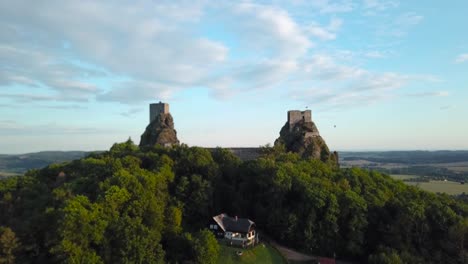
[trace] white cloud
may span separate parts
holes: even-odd
[[[28,93],[0,93],[1,98],[6,98],[11,99],[17,102],[22,102],[29,103],[35,101],[54,101],[59,99],[59,97],[55,96],[38,94]]]
[[[178,87],[196,84],[207,77],[214,67],[225,60],[228,52],[227,48],[220,43],[204,38],[196,36],[187,25],[194,23],[202,16],[201,4],[181,3],[142,1],[129,6],[119,1],[108,1],[96,2],[92,1],[41,3],[34,3],[19,0],[14,2],[0,4],[0,31],[12,33],[8,35],[1,34],[0,41],[5,44],[0,49],[2,61],[8,61],[9,67],[0,74],[0,85],[20,84],[25,85],[43,85],[60,94],[56,98],[71,99],[80,97],[91,98],[99,94],[113,94],[101,90],[91,82],[86,82],[80,77],[92,75],[90,71],[68,60],[78,58],[84,62],[102,67],[117,76],[125,76],[148,83],[155,87],[162,85],[166,87]],[[136,94],[144,94],[147,89],[145,85]],[[70,45],[66,50],[61,46],[64,41]]]
[[[445,106],[441,106],[439,109],[444,111],[447,110],[452,109],[457,107],[454,105],[443,105]]]
[[[399,37],[403,37],[407,35],[409,31],[419,24],[424,20],[424,16],[418,14],[413,12],[405,12],[394,18],[393,17],[385,23],[377,26],[377,34],[383,36]]]
[[[180,89],[182,89],[180,85],[176,86],[170,86],[166,84],[162,83],[142,81],[138,80],[131,80],[122,82],[109,91],[97,95],[97,99],[103,101],[110,101],[133,104],[134,103],[138,103],[145,100],[155,100],[156,98],[160,100],[166,100],[170,98],[170,95]]]
[[[91,1],[40,3],[19,0],[7,4],[0,2],[0,58],[9,66],[0,70],[0,85],[6,88],[15,84],[29,87],[29,91],[2,91],[2,96],[14,102],[49,101],[79,101],[96,100],[135,104],[157,98],[164,100],[185,89],[196,87],[208,87],[217,98],[225,98],[239,92],[283,86],[288,87],[297,83],[309,87],[317,83],[330,87],[337,86],[333,91],[342,98],[353,97],[365,97],[364,91],[389,91],[401,87],[406,81],[405,76],[393,73],[373,73],[352,63],[343,63],[327,53],[314,50],[313,39],[334,40],[344,23],[341,19],[331,16],[328,24],[322,25],[309,19],[299,20],[287,10],[277,6],[247,2],[234,3],[226,1],[214,4],[207,8],[204,2],[140,1],[131,5],[118,1]],[[352,11],[355,4],[351,1],[339,1],[316,0],[303,2],[308,7],[312,6],[322,15]],[[232,42],[223,42],[216,36],[211,39],[200,33],[205,18],[212,15],[207,9],[222,14],[216,17],[218,24],[223,26],[222,34],[233,35]],[[394,25],[401,27],[415,25],[423,18],[413,13],[407,13],[395,20]],[[366,1],[367,8],[381,9],[385,6],[390,6],[389,2]],[[364,56],[376,58],[384,56],[377,51],[370,51]],[[98,82],[100,78],[118,80],[110,82]]]
[[[320,13],[340,13],[351,12],[354,8],[354,6],[353,1],[349,0],[334,1],[326,0],[311,0],[307,3],[309,3],[316,8],[318,8]]]
[[[387,91],[391,91],[397,89],[401,87],[408,81],[409,77],[404,75],[399,74],[390,72],[381,73],[379,74],[366,72],[362,78],[355,82],[352,86],[353,90],[366,91],[380,91],[378,92]]]
[[[234,88],[240,84],[244,87],[268,87],[275,81],[284,79],[293,71],[296,61],[307,53],[312,44],[303,30],[286,10],[277,7],[243,2],[239,4],[225,3],[213,5],[218,11],[225,14],[222,21],[231,32],[238,34],[243,50],[254,55],[252,60],[236,61],[229,58],[229,48],[224,44],[199,35],[197,22],[204,17],[204,6],[202,2],[141,1],[128,6],[120,2],[103,1],[55,2],[47,5],[20,0],[7,4],[0,4],[0,30],[9,34],[1,34],[0,57],[9,64],[8,70],[0,72],[0,85],[7,86],[15,84],[39,87],[34,94],[24,97],[30,99],[38,93],[46,99],[55,100],[87,100],[92,99],[130,103],[137,103],[159,97],[163,99],[180,90],[196,86],[206,86],[218,92],[233,93],[232,88],[225,85],[233,84]],[[112,86],[97,87],[94,80],[104,73],[84,65],[94,65],[105,70],[106,77],[126,79],[120,83],[113,81]],[[330,29],[336,30],[342,22],[335,19],[330,22]],[[79,57],[80,63],[72,62]]]
[[[242,60],[233,60],[220,67],[216,73],[203,81],[202,85],[212,88],[213,95],[220,99],[225,99],[240,92],[250,91],[254,89],[265,89],[274,87],[279,85],[298,69],[298,62],[310,49],[313,45],[302,26],[295,21],[286,10],[276,7],[245,2],[231,6],[232,11],[232,17],[224,19],[229,29],[241,36],[238,40],[242,50],[250,55],[250,59]]]
[[[70,104],[72,105],[66,104],[68,105],[39,105],[36,107],[52,109],[69,110],[82,110],[87,109],[86,107],[81,105],[75,104]]]
[[[43,85],[52,89],[47,96],[43,94],[39,96],[44,98],[48,97],[52,100],[68,100],[77,101],[86,100],[90,94],[96,93],[99,89],[92,83],[82,80],[86,77],[96,77],[104,74],[95,70],[86,68],[69,61],[62,57],[58,57],[50,51],[46,49],[38,51],[22,43],[18,43],[15,47],[10,45],[0,45],[0,58],[8,65],[0,71],[0,85],[5,86],[17,84],[28,86],[39,92],[44,90]]]
[[[341,27],[343,23],[343,20],[338,18],[332,18],[330,21],[329,26],[328,24],[328,29],[332,31],[338,31]]]
[[[468,61],[468,53],[463,53],[465,54],[460,54],[455,60],[456,63],[462,63]]]
[[[93,127],[88,127],[76,126],[72,124],[61,125],[54,123],[32,124],[27,124],[12,120],[0,120],[0,135],[6,136],[15,135],[34,135],[39,134],[56,135],[54,134],[60,135],[64,134],[71,135],[69,134],[77,135],[114,133],[115,131],[108,129],[99,128]]]
[[[324,28],[319,26],[320,25],[312,24],[314,25],[310,25],[307,29],[307,32],[311,35],[318,38],[322,40],[333,40],[336,38],[336,34],[333,33]]]
[[[313,45],[305,35],[301,28],[291,17],[288,12],[280,8],[244,2],[234,7],[236,18],[236,25],[240,34],[244,35],[241,41],[247,41],[254,48],[258,48],[263,49],[267,48],[273,50],[276,56],[282,58],[298,58],[304,54]]]
[[[387,57],[386,56],[386,54],[384,54],[384,53],[380,51],[375,51],[376,50],[372,51],[369,51],[364,53],[364,56],[368,58],[378,59],[383,58]]]
[[[339,64],[332,57],[325,54],[318,54],[313,56],[303,64],[304,73],[319,80],[335,81],[349,79],[353,79],[358,78],[366,74],[366,71],[360,68],[356,67]]]
[[[418,24],[422,21],[424,17],[415,13],[411,12],[407,12],[409,13],[405,13],[396,18],[395,23],[395,25],[399,26],[410,27],[408,26],[413,26]]]
[[[395,8],[399,6],[399,2],[397,1],[376,0],[363,0],[363,6],[365,9],[369,9],[377,11],[383,11],[391,8]]]
[[[288,95],[293,99],[308,104],[313,104],[325,110],[342,110],[351,107],[359,107],[390,99],[399,96],[397,92],[411,82],[439,82],[440,80],[434,76],[424,75],[407,75],[391,72],[372,72],[357,66],[343,64],[339,60],[340,56],[335,57],[324,54],[318,54],[303,62],[300,66],[301,76],[297,78],[303,80],[308,80],[301,83],[296,83],[296,88],[289,90]],[[442,91],[437,93],[424,93],[425,96],[447,96],[446,92]]]
[[[340,28],[343,22],[341,19],[334,18],[333,17],[328,26],[324,27],[320,26],[319,24],[314,22],[309,25],[309,26],[305,28],[306,33],[321,40],[332,40],[336,39],[336,33]]]
[[[447,91],[436,91],[434,92],[424,92],[414,93],[408,94],[408,96],[413,97],[417,97],[421,98],[426,97],[444,97],[449,96],[450,93]]]
[[[135,114],[140,112],[144,110],[143,108],[137,107],[133,107],[135,108],[131,108],[124,112],[120,113],[122,116],[127,117],[133,117]]]

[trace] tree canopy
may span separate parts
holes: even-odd
[[[467,202],[445,195],[428,193],[395,180],[381,173],[359,169],[340,169],[333,165],[316,160],[302,158],[281,148],[265,147],[261,158],[243,162],[226,149],[207,150],[203,148],[182,146],[167,148],[155,146],[140,149],[130,140],[123,143],[117,143],[108,151],[63,164],[53,164],[43,169],[30,171],[23,176],[6,178],[0,181],[0,259],[6,264],[15,260],[19,263],[47,262],[52,263],[180,263],[188,260],[197,263],[215,263],[219,249],[213,234],[205,229],[211,217],[222,212],[252,219],[261,231],[281,243],[305,252],[323,256],[342,258],[372,263],[465,263],[467,258],[468,212]]]

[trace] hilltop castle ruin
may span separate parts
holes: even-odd
[[[300,111],[298,110],[290,110],[287,114],[287,121],[280,131],[280,137],[275,141],[275,145],[284,145],[286,150],[297,153],[305,158],[310,158],[319,159],[325,162],[330,161],[337,164],[338,162],[338,154],[335,152],[332,153],[321,136],[315,124],[312,120],[312,114],[311,110]]]
[[[311,122],[312,120],[312,115],[311,110],[300,111],[298,110],[289,110],[287,116],[290,127],[294,126],[297,123],[301,121],[306,122]]]
[[[178,145],[179,141],[177,138],[177,133],[174,127],[174,123],[173,118],[169,112],[169,104],[160,102],[158,103],[150,104],[149,111],[149,124],[144,132],[141,137],[140,147],[145,146],[153,146],[157,144],[163,146],[167,146]]]
[[[326,162],[330,161],[337,164],[338,162],[338,154],[329,150],[312,119],[312,110],[307,110],[303,111],[297,110],[291,110],[287,112],[287,121],[280,131],[280,137],[275,141],[275,145],[284,145],[286,151],[294,152],[305,158],[309,158],[318,159]],[[161,102],[155,103],[149,105],[149,124],[141,137],[140,147],[147,146],[151,147],[155,145],[168,146],[179,145],[173,119],[169,111],[169,104]],[[242,159],[254,159],[262,154],[259,148],[230,148],[229,150]]]
[[[159,103],[156,103],[150,104],[149,112],[150,116],[149,114],[150,120],[149,118],[149,123],[153,122],[160,114],[169,114],[169,104],[165,103],[162,103],[160,100]]]
[[[309,123],[313,124],[312,119],[312,114],[311,110],[300,111],[298,110],[290,110],[287,115],[288,121],[287,121],[289,128],[289,132],[293,132],[294,129],[300,124],[304,124]],[[313,131],[305,131],[304,133],[304,137],[307,138],[320,136],[318,129],[316,128],[314,123],[314,125],[315,129],[310,129]]]

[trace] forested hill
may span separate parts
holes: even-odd
[[[112,146],[110,151],[90,155],[81,159],[28,172],[24,177],[10,177],[0,181],[0,261],[16,259],[18,263],[183,263],[215,263],[220,248],[213,235],[204,228],[212,216],[222,212],[252,219],[260,230],[281,243],[305,252],[323,256],[333,256],[362,263],[463,263],[467,256],[468,208],[466,203],[448,196],[429,193],[393,180],[389,176],[356,168],[340,169],[333,165],[310,159],[302,159],[295,154],[285,153],[279,148],[263,148],[262,156],[254,160],[242,161],[227,150],[219,148],[213,151],[184,145],[171,148],[139,148],[130,141]]]

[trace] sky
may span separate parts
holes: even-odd
[[[468,0],[438,1],[354,0],[220,1],[122,1],[0,0],[0,153],[14,154],[47,150],[107,150],[113,143],[126,141],[130,137],[138,144],[149,120],[149,104],[161,101],[169,103],[179,140],[191,146],[254,147],[274,142],[286,120],[288,110],[312,109],[312,118],[331,150],[417,150],[468,149],[468,37],[466,33]]]

